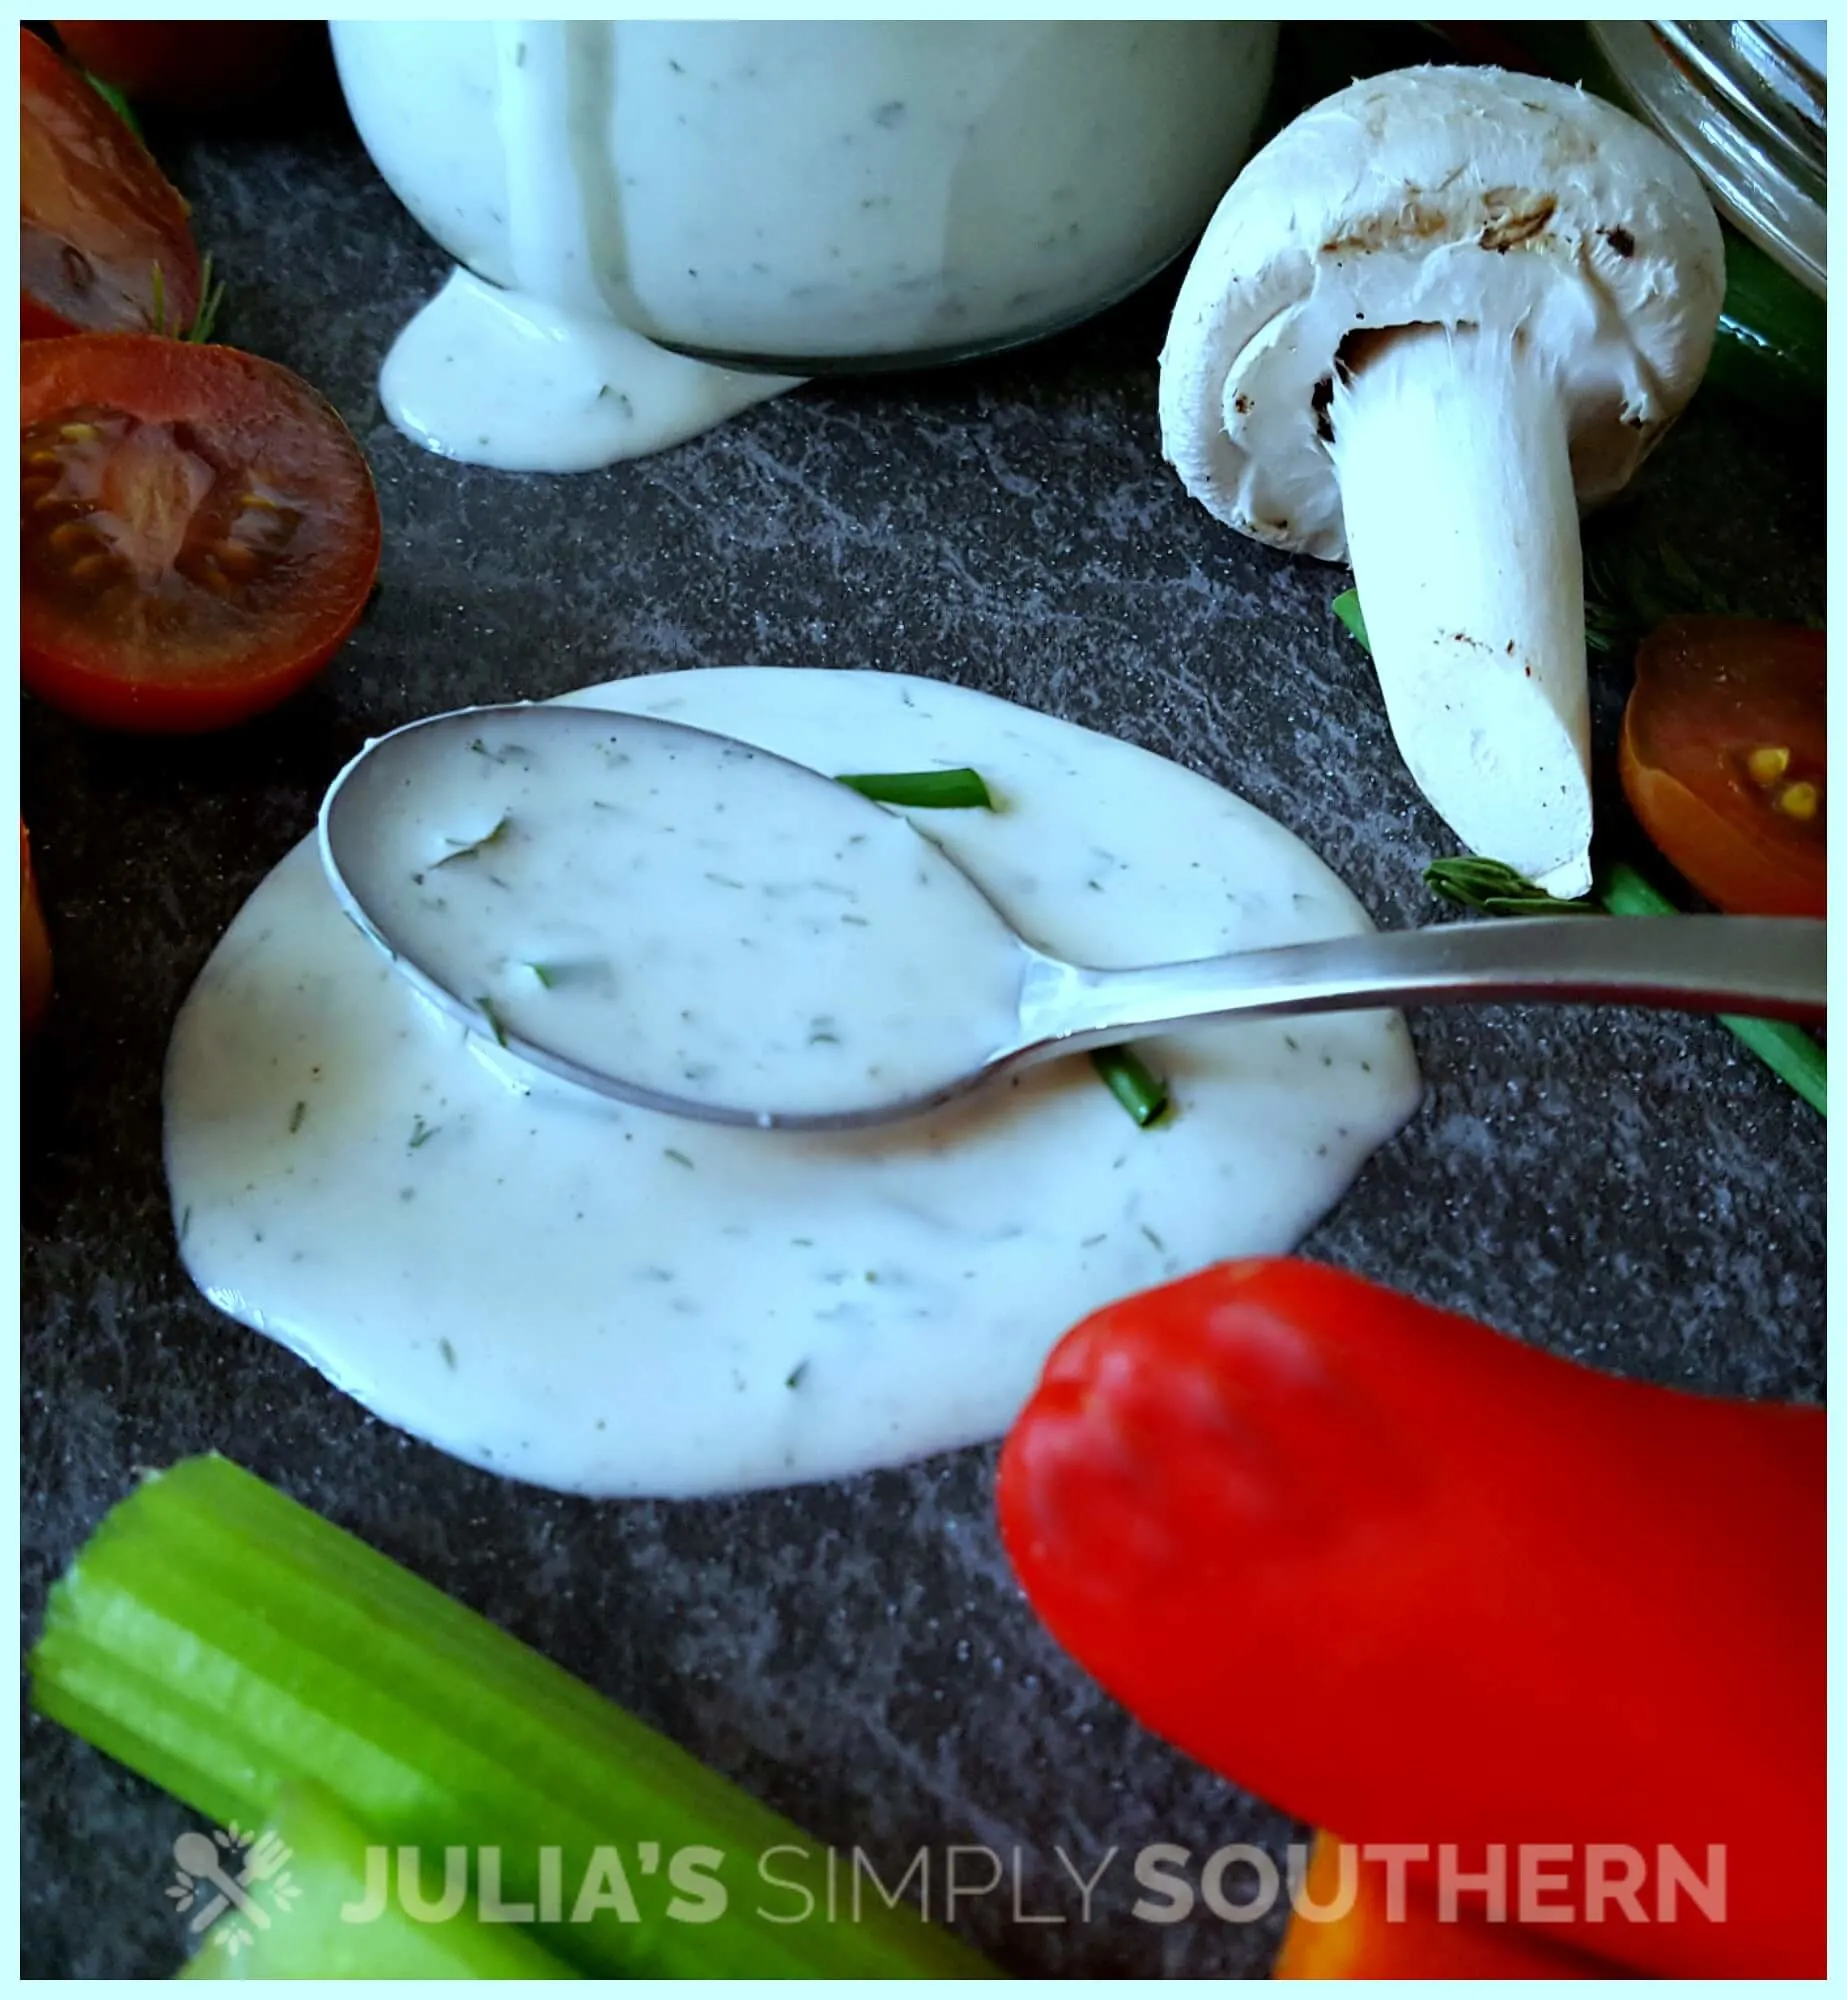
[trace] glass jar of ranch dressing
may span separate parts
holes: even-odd
[[[332,29],[342,82],[359,133],[385,179],[428,232],[494,297],[467,309],[481,321],[530,301],[544,318],[616,327],[725,370],[776,370],[785,377],[952,361],[1047,335],[1123,297],[1177,254],[1203,225],[1245,157],[1270,83],[1275,25],[1243,22],[459,22],[335,21]],[[439,447],[495,460],[455,438]]]

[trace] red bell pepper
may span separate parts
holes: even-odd
[[[1003,1538],[1030,1600],[1059,1640],[1147,1726],[1245,1787],[1360,1847],[1423,1847],[1409,1874],[1423,1896],[1439,1891],[1443,1843],[1475,1874],[1494,1849],[1566,1848],[1566,1887],[1547,1893],[1545,1939],[1666,1975],[1816,1975],[1825,1968],[1825,1422],[1820,1410],[1708,1398],[1608,1377],[1343,1273],[1293,1259],[1228,1263],[1104,1309],[1064,1338],[1003,1449],[997,1490]],[[1644,1859],[1640,1896],[1593,1896],[1593,1875],[1623,1848]]]

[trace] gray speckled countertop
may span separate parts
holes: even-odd
[[[23,788],[59,957],[57,1020],[27,1089],[23,1255],[24,1621],[35,1634],[47,1584],[140,1468],[216,1446],[506,1626],[819,1834],[894,1866],[922,1844],[1019,1849],[1024,1908],[1067,1921],[1014,1923],[1006,1891],[963,1906],[960,1927],[1012,1973],[1258,1974],[1276,1927],[1138,1921],[1125,1856],[1158,1839],[1205,1854],[1230,1840],[1288,1841],[1290,1823],[1141,1734],[1043,1635],[1011,1582],[990,1517],[991,1449],[835,1485],[701,1504],[590,1504],[511,1485],[458,1465],[372,1420],[301,1363],[215,1314],[190,1290],[177,1261],[159,1161],[159,1076],[168,1027],[190,980],[245,895],[306,828],[325,783],[366,734],[459,703],[546,695],[614,674],[743,661],[883,667],[959,681],[1133,740],[1234,786],[1316,846],[1385,925],[1432,920],[1420,865],[1453,846],[1398,764],[1366,662],[1328,612],[1345,573],[1276,556],[1219,528],[1186,499],[1158,456],[1154,372],[1172,280],[1058,342],[949,373],[812,386],[659,458],[567,480],[496,476],[424,457],[384,423],[373,378],[393,330],[445,270],[335,118],[279,138],[178,138],[163,150],[231,287],[224,336],[297,368],[337,403],[372,458],[387,527],[381,594],[326,679],[279,714],[221,741],[111,740],[26,703]],[[1823,1354],[1824,1126],[1716,1025],[1665,1016],[1435,1012],[1414,1023],[1429,1099],[1306,1248],[1615,1371],[1750,1396],[1819,1396]],[[165,1975],[182,1953],[162,1892],[182,1808],[36,1718],[24,1731],[23,1964],[27,1975]],[[1821,446],[1703,398],[1643,478],[1629,512],[1763,608],[1801,616],[1823,605]],[[1115,1848],[1086,1923],[1056,1849],[1087,1873]],[[1606,674],[1595,696],[1601,749],[1609,751],[1625,687]]]

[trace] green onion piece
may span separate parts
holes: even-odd
[[[491,998],[487,996],[476,996],[472,1003],[483,1016],[498,1046],[506,1048],[508,1040],[505,1025]]]
[[[1350,589],[1337,595],[1331,606],[1334,615],[1358,642],[1370,652],[1370,644],[1357,590]]]
[[[570,1979],[580,1976],[517,1923],[482,1921],[472,1899],[453,1916],[438,1922],[424,1922],[407,1915],[395,1892],[396,1855],[390,1854],[391,1888],[377,1914],[369,1919],[368,1849],[378,1846],[346,1815],[322,1785],[306,1782],[283,1786],[259,1833],[273,1835],[289,1850],[284,1869],[267,1878],[288,1894],[286,1903],[252,1892],[272,1917],[268,1928],[236,1924],[229,1911],[210,1927],[181,1976],[192,1979]],[[432,1854],[424,1861],[424,1879],[435,1896],[443,1874],[443,1856]]]
[[[289,1783],[316,1780],[374,1843],[420,1846],[433,1887],[447,1846],[499,1849],[504,1902],[538,1900],[541,1846],[560,1848],[564,1922],[535,1924],[529,1936],[590,1977],[995,1977],[976,1953],[864,1881],[857,1914],[845,1889],[855,1871],[818,1842],[504,1632],[226,1459],[207,1454],[150,1477],[109,1513],[49,1595],[44,1631],[27,1664],[36,1708],[218,1823],[263,1827]],[[571,1920],[584,1884],[612,1889],[611,1853],[616,1854],[632,1901]],[[643,1874],[638,1843],[657,1842],[657,1871]],[[712,1917],[709,1881],[723,1889],[723,1911]]]
[[[1424,869],[1424,882],[1446,898],[1496,916],[1527,916],[1551,913],[1595,913],[1598,902],[1611,915],[1625,917],[1679,914],[1677,906],[1628,863],[1617,863],[1600,879],[1594,899],[1566,903],[1556,899],[1503,863],[1473,856],[1436,859]],[[1723,1014],[1718,1020],[1755,1055],[1822,1115],[1826,1115],[1826,1050],[1797,1024]]]
[[[997,809],[980,773],[967,767],[933,772],[840,775],[836,780],[875,800],[893,805],[942,809],[968,808]],[[1169,1107],[1167,1087],[1132,1049],[1119,1047],[1092,1052],[1092,1062],[1099,1075],[1138,1126],[1145,1128],[1156,1122]]]
[[[93,73],[84,71],[86,80],[137,138],[145,145],[145,136],[138,120],[126,96],[116,87]]]
[[[1759,1018],[1725,1015],[1717,1017],[1741,1042],[1818,1112],[1826,1117],[1826,1050],[1809,1034],[1796,1024]],[[1609,913],[1619,916],[1656,916],[1676,913],[1675,905],[1630,865],[1615,863],[1599,886],[1600,897]]]
[[[1137,1125],[1145,1129],[1159,1120],[1168,1109],[1170,1100],[1166,1083],[1157,1077],[1132,1047],[1121,1045],[1092,1051],[1091,1061],[1098,1074]]]
[[[967,768],[892,774],[841,774],[835,780],[876,801],[901,806],[936,809],[978,808],[995,811],[994,801],[978,771]]]

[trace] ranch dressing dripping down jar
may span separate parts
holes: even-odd
[[[357,127],[380,172],[423,226],[466,268],[400,341],[381,388],[396,422],[434,447],[478,462],[569,470],[661,447],[808,374],[945,363],[1046,336],[1125,296],[1187,246],[1242,163],[1271,82],[1275,24],[1239,22],[370,22],[332,25],[342,83]]]

